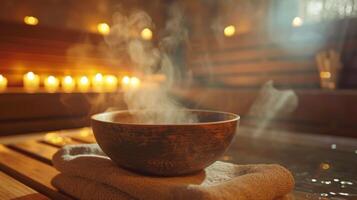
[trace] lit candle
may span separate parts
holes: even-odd
[[[102,74],[98,73],[93,77],[92,82],[93,89],[97,91],[101,91],[103,88],[104,83],[103,76]]]
[[[58,89],[59,85],[59,80],[55,77],[51,75],[52,76],[48,76],[44,81],[44,84],[46,91],[50,92],[54,92]]]
[[[231,37],[235,34],[236,30],[234,25],[230,25],[224,28],[224,35],[227,37]]]
[[[25,24],[34,26],[38,24],[39,22],[38,18],[37,18],[33,16],[25,16],[24,18],[24,22]]]
[[[73,91],[75,86],[75,82],[71,76],[65,76],[62,80],[61,85],[62,83],[62,89],[66,92],[71,92]]]
[[[33,73],[33,72],[29,72],[25,74],[23,78],[23,82],[25,89],[26,90],[30,92],[32,92],[38,89],[40,84],[40,80],[39,76]]]
[[[151,40],[153,36],[153,32],[148,28],[144,28],[141,32],[141,35],[142,39],[147,40]]]
[[[6,89],[8,81],[7,82],[7,78],[6,78],[2,75],[0,73],[0,91],[4,91]]]
[[[97,25],[97,29],[100,34],[104,35],[108,35],[110,32],[110,26],[106,23],[100,23]]]
[[[85,92],[89,90],[90,84],[89,80],[86,76],[82,76],[82,78],[81,76],[78,82],[78,89],[83,92]]]
[[[136,89],[140,86],[141,82],[139,78],[135,77],[132,77],[130,80],[130,88],[132,89]]]
[[[130,77],[128,76],[124,76],[121,81],[122,88],[123,90],[127,90],[129,88],[130,82]]]
[[[117,77],[116,77],[113,75],[108,75],[106,76],[105,77],[105,90],[111,92],[116,91],[118,83]]]

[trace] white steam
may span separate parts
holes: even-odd
[[[293,90],[278,90],[273,87],[273,81],[268,81],[270,82],[265,83],[259,93],[255,101],[251,107],[249,113],[250,116],[256,117],[260,120],[257,125],[257,130],[255,131],[253,136],[259,136],[262,132],[271,122],[275,118],[288,115],[296,109],[298,105],[298,98]]]
[[[197,121],[197,117],[185,111],[183,106],[169,96],[169,91],[173,86],[176,81],[181,79],[178,68],[172,61],[170,57],[170,52],[174,50],[187,38],[187,31],[183,25],[183,16],[178,6],[175,5],[171,7],[169,17],[165,27],[164,34],[157,47],[150,41],[145,41],[140,38],[140,32],[145,28],[153,29],[154,25],[149,15],[142,11],[137,11],[128,16],[126,16],[121,13],[116,13],[113,17],[114,24],[111,29],[111,33],[106,37],[106,41],[110,47],[117,51],[123,50],[130,58],[136,70],[142,73],[143,84],[139,88],[126,90],[124,96],[125,101],[130,111],[145,110],[142,115],[137,115],[139,121],[147,123],[189,123]],[[156,74],[165,74],[166,80],[164,84],[159,84],[152,81],[151,77]]]

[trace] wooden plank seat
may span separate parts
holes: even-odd
[[[2,145],[0,147],[0,169],[10,175],[18,179],[25,184],[33,187],[34,189],[51,198],[60,199],[70,199],[68,196],[60,193],[51,185],[51,179],[59,172],[51,166],[40,161],[33,159],[13,150],[12,150]]]
[[[67,144],[71,144],[90,143],[95,142],[91,129],[87,128],[80,128],[82,129],[66,130],[46,134],[41,137],[32,138],[30,137],[19,140],[14,140],[14,143],[0,144],[0,199],[68,199],[72,199],[71,197],[60,192],[51,185],[51,179],[59,172],[53,168],[50,162],[53,154],[61,147]],[[312,165],[319,164],[319,161],[312,157],[305,158],[307,153],[312,151],[319,155],[324,159],[331,160],[333,156],[336,162],[345,163],[344,157],[340,157],[351,149],[344,149],[339,145],[347,142],[343,140],[334,140],[342,151],[336,151],[327,153],[323,147],[327,144],[307,146],[322,140],[317,136],[305,138],[304,135],[295,134],[282,136],[277,136],[281,139],[273,143],[267,139],[251,139],[252,129],[245,127],[240,127],[239,139],[234,142],[226,153],[221,159],[223,161],[241,164],[250,163],[278,163],[287,166],[298,159],[305,159],[303,164],[307,166]],[[320,195],[313,185],[305,177],[306,173],[299,174],[299,169],[290,168],[296,174],[297,182],[296,190],[292,194],[293,198],[297,200],[310,199],[317,199]],[[350,160],[354,155],[348,154],[345,158]],[[352,146],[357,144],[357,142],[349,141]],[[312,166],[313,171],[317,170]]]
[[[44,200],[48,199],[47,197],[39,193],[20,182],[4,173],[4,172],[0,171],[0,178],[1,182],[0,187],[0,199],[4,199],[33,200]]]
[[[51,160],[54,153],[61,147],[68,144],[80,144],[79,140],[80,138],[84,141],[93,141],[93,136],[88,129],[79,129],[78,132],[74,131],[74,133],[70,136],[53,133],[50,133],[44,136],[43,139],[31,140],[27,140],[5,146],[0,144],[0,179],[4,178],[4,184],[0,184],[0,199],[9,199],[21,197],[21,198],[36,199],[47,199],[47,196],[54,199],[71,199],[70,197],[57,191],[50,183],[51,179],[58,173],[51,165]],[[13,176],[25,184],[23,184],[5,174]],[[82,134],[85,130],[88,134]],[[36,190],[43,194],[40,194],[34,190]],[[32,187],[33,189],[29,188],[28,186]]]

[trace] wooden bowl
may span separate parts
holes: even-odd
[[[118,165],[122,167],[136,172],[153,175],[168,176],[174,176],[192,173],[203,169],[217,160],[226,150],[235,134],[239,119],[239,116],[231,113],[202,110],[186,110],[184,111],[196,115],[199,122],[195,123],[171,124],[153,124],[137,123],[135,115],[144,111],[137,111],[131,114],[128,110],[102,113],[92,116],[92,126],[95,137],[99,145],[106,154]]]

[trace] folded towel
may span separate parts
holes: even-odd
[[[290,172],[280,165],[237,165],[218,161],[211,165],[201,172],[191,175],[176,177],[163,177],[147,176],[135,173],[121,168],[114,164],[101,150],[97,144],[86,144],[84,145],[73,145],[65,146],[54,155],[53,160],[54,165],[61,173],[52,180],[52,184],[60,190],[78,199],[146,199],[150,200],[165,199],[215,199],[264,200],[271,200],[281,198],[287,198],[287,194],[294,188],[294,180]]]

